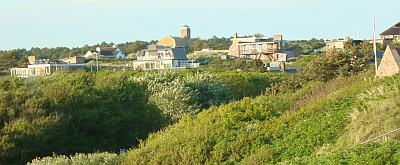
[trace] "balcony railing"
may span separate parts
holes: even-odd
[[[252,54],[267,53],[272,53],[277,52],[277,49],[261,49],[263,50],[257,49],[253,49],[249,50],[244,50],[240,53],[245,54]]]

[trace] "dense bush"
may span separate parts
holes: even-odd
[[[331,153],[318,156],[312,156],[302,160],[294,160],[289,163],[296,164],[333,164],[331,165],[338,164],[391,164],[395,165],[400,164],[400,141],[390,141],[385,143],[380,143],[360,145],[350,149],[342,150]]]
[[[103,153],[96,153],[94,154],[76,154],[73,156],[68,157],[66,156],[59,156],[55,155],[52,157],[45,157],[40,159],[36,159],[32,160],[32,162],[26,164],[31,165],[100,165],[98,164],[105,165],[115,165],[119,163],[119,157],[117,154]]]
[[[314,38],[310,40],[300,40],[288,41],[286,44],[287,49],[294,51],[298,51],[303,54],[310,54],[316,51],[318,51],[325,46],[325,41],[322,39],[316,39]]]
[[[25,80],[14,78],[8,78],[0,81],[0,162],[22,162],[38,156],[45,156],[52,153],[67,154],[78,152],[111,151],[136,145],[139,139],[145,138],[149,132],[155,131],[163,127],[167,120],[156,107],[148,103],[148,97],[145,92],[145,87],[128,79],[127,75],[103,72],[96,74],[84,73],[60,74],[40,80],[33,79]]]
[[[84,153],[98,151],[106,151],[113,152],[121,148],[128,148],[134,146],[150,132],[158,130],[185,115],[198,113],[202,109],[220,105],[245,96],[255,96],[263,92],[269,84],[281,80],[275,75],[264,73],[222,72],[211,73],[202,71],[162,72],[110,72],[105,71],[96,73],[87,73],[79,72],[70,74],[64,73],[57,74],[41,79],[1,78],[0,83],[0,161],[10,162],[15,161],[19,163],[36,157],[47,156],[54,152],[58,154],[72,154],[78,152]]]
[[[361,72],[367,71],[370,67],[367,63],[371,61],[372,55],[372,45],[368,42],[364,42],[359,45],[353,45],[350,43],[346,43],[344,50],[334,49],[329,51],[322,55],[308,56],[301,59],[294,65],[298,67],[298,73],[292,75],[284,81],[270,85],[272,86],[267,89],[267,94],[273,94],[288,93],[296,91],[309,82],[315,81],[319,81],[326,82],[332,79],[339,77],[347,77],[355,75]]]
[[[357,94],[368,88],[371,82],[363,80],[369,73],[349,78],[340,78],[324,83],[319,82],[309,83],[295,93],[290,93],[286,95],[272,96],[261,96],[254,99],[249,98],[218,107],[213,107],[200,113],[195,117],[186,116],[178,123],[161,132],[152,135],[137,148],[130,150],[123,160],[123,164],[162,163],[201,164],[214,163],[235,163],[242,162],[246,164],[275,163],[313,155],[317,148],[327,144],[333,144],[351,121],[349,115],[353,108],[361,107],[362,103],[357,101]]]
[[[398,86],[393,86],[393,81],[398,85],[399,75],[393,79],[377,80],[370,79],[365,77],[373,77],[370,72],[355,76],[337,78],[326,83],[320,82],[309,83],[295,92],[274,96],[260,96],[254,99],[248,98],[218,107],[213,106],[209,109],[201,112],[195,116],[186,115],[176,124],[160,132],[150,135],[149,139],[142,142],[138,148],[131,150],[119,160],[121,164],[211,164],[232,164],[236,163],[249,164],[273,164],[277,163],[294,164],[356,164],[361,163],[386,164],[399,164],[399,141],[393,141],[368,145],[359,145],[345,149],[329,151],[343,134],[347,132],[346,128],[353,122],[349,114],[356,109],[364,109],[370,106],[368,102],[359,101],[365,99],[365,95],[370,90],[374,90],[380,86],[386,88],[383,92],[393,96],[398,95],[399,90],[394,89]],[[34,162],[47,162],[68,161],[73,158],[61,157],[45,158]],[[85,164],[91,164],[87,161],[82,160],[78,162]]]
[[[308,79],[314,79],[318,80],[325,81],[329,80],[338,76],[350,76],[362,71],[366,70],[368,67],[367,63],[371,60],[373,56],[371,52],[372,52],[372,46],[367,42],[365,42],[360,45],[352,45],[348,42],[343,50],[339,50],[335,49],[328,51],[325,55],[317,57],[312,60],[303,68],[301,73],[307,76]]]
[[[143,76],[136,76],[131,78],[135,81],[145,85],[150,96],[150,101],[163,111],[167,115],[171,116],[175,121],[185,114],[194,114],[203,109],[208,108],[213,105],[217,106],[247,96],[255,96],[260,94],[272,83],[277,82],[284,78],[277,75],[265,73],[226,72],[216,72],[212,73],[203,71],[197,72],[176,72],[167,71],[163,72],[151,72],[147,73]]]
[[[210,61],[205,65],[201,67],[208,70],[219,71],[228,71],[237,70],[249,72],[265,72],[267,68],[265,67],[264,63],[260,60],[254,60],[236,59],[232,59],[224,60],[220,58],[214,58],[214,59]]]

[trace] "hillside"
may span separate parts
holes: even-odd
[[[278,163],[289,164],[372,164],[400,164],[400,133],[395,133],[373,143],[360,144],[370,138],[398,128],[400,124],[400,89],[400,75],[390,78],[380,79],[375,77],[368,71],[351,77],[341,77],[325,82],[311,82],[295,92],[277,95],[264,95],[254,98],[246,98],[218,107],[214,106],[194,116],[185,116],[176,124],[156,133],[151,134],[147,140],[141,141],[139,147],[130,150],[122,157],[115,154],[102,154],[76,155],[70,158],[63,156],[57,156],[34,160],[32,164],[45,164],[59,162],[63,164],[79,163],[89,164],[100,162],[107,164],[235,164],[274,164]]]
[[[385,162],[398,164],[400,160],[400,150],[399,133],[394,134],[383,141],[373,144],[360,144],[371,136],[375,136],[388,131],[393,130],[400,126],[399,120],[400,116],[399,102],[400,98],[400,76],[384,79],[374,79],[369,72],[348,78],[340,78],[324,83],[312,83],[293,94],[278,96],[261,96],[255,99],[246,99],[219,107],[213,107],[195,117],[186,117],[177,124],[168,128],[161,132],[151,135],[148,140],[142,142],[139,148],[130,150],[122,159],[122,164],[139,164],[152,163],[173,164],[177,163],[188,164],[206,164],[213,163],[222,164],[239,163],[250,164],[288,162],[306,163],[317,162],[322,164],[329,163],[336,164],[342,162],[369,162],[373,161],[378,164]]]

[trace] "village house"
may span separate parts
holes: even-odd
[[[136,61],[133,61],[133,65],[136,71],[138,69],[142,70],[161,69],[169,69],[178,68],[191,67],[193,63],[188,60],[188,59],[184,48],[172,48],[160,45],[149,45],[148,48],[138,52],[137,59]]]
[[[83,56],[86,58],[96,58],[96,56],[99,58],[104,59],[108,59],[112,58],[117,59],[125,59],[126,57],[126,56],[122,50],[115,45],[112,47],[105,47],[103,48],[97,47],[95,51],[89,51]]]
[[[393,42],[399,42],[400,40],[400,22],[396,24],[391,27],[380,34],[383,40],[383,45],[388,45]]]
[[[191,36],[191,31],[189,26],[185,25],[180,29],[180,35],[182,36],[178,37],[168,36],[161,39],[157,44],[158,45],[159,45],[172,48],[182,48],[187,52],[189,48],[190,44]]]
[[[281,71],[285,70],[285,63],[287,60],[288,54],[284,50],[284,43],[282,35],[275,35],[272,37],[264,37],[260,36],[246,37],[239,38],[236,32],[232,39],[232,44],[229,49],[228,56],[236,58],[248,59],[253,60],[259,60],[263,61],[268,70],[272,71],[277,70],[281,70]]]
[[[26,78],[29,77],[42,77],[50,75],[56,72],[63,71],[70,72],[74,71],[79,70],[85,71],[86,69],[84,62],[84,58],[82,57],[70,57],[57,60],[40,59],[36,59],[36,57],[34,56],[30,56],[28,57],[29,65],[25,68],[12,68],[11,71],[11,76]]]
[[[325,47],[324,49],[326,50],[339,49],[344,49],[346,44],[347,43],[351,43],[357,45],[361,44],[364,41],[362,40],[355,40],[348,38],[344,39],[337,39],[325,41],[326,46]]]
[[[269,62],[274,61],[276,61],[278,56],[277,53],[283,53],[283,42],[282,35],[275,35],[271,38],[267,37],[255,37],[257,36],[251,37],[239,38],[235,33],[232,40],[232,44],[229,49],[228,54],[229,56],[233,56],[238,58],[251,59],[258,59]]]
[[[378,68],[377,76],[392,76],[398,73],[400,73],[400,48],[390,48],[390,46],[387,46],[383,56],[380,64]]]
[[[149,45],[147,49],[142,50],[137,53],[137,60],[133,61],[133,66],[135,70],[165,69],[188,68],[198,67],[198,64],[194,63],[187,58],[187,51],[189,47],[190,37],[190,27],[186,25],[181,28],[180,33],[181,31],[181,37],[176,37],[168,36],[162,39],[155,45]]]

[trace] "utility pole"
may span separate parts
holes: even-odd
[[[374,51],[375,65],[375,69],[376,75],[378,74],[378,70],[377,57],[376,38],[376,27],[375,16],[373,19],[373,47]]]
[[[98,57],[98,53],[96,53],[96,61],[97,73],[99,70],[99,66]]]

